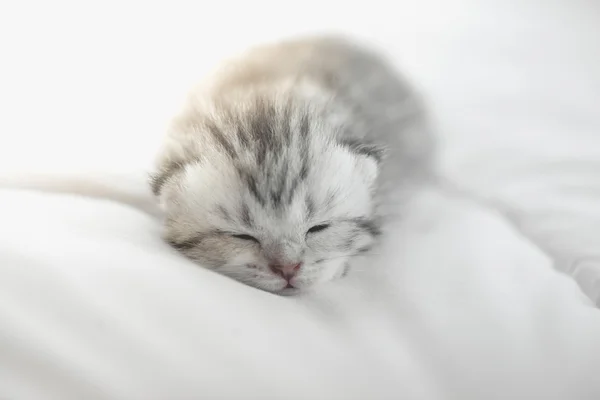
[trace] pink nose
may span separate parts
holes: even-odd
[[[271,270],[275,273],[280,275],[288,281],[292,279],[296,274],[301,266],[301,262],[296,264],[287,264],[283,265],[275,264],[270,264],[269,266]]]

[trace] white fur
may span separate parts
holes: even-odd
[[[357,156],[340,146],[315,140],[313,148],[317,155],[312,172],[296,191],[293,202],[282,212],[277,213],[263,207],[250,195],[237,175],[234,166],[225,156],[208,149],[209,161],[189,164],[178,180],[163,190],[162,203],[167,215],[175,221],[166,236],[190,237],[200,233],[216,231],[227,233],[211,242],[211,249],[202,248],[187,250],[187,255],[204,265],[242,282],[265,290],[279,292],[287,285],[286,281],[268,268],[269,257],[275,255],[286,263],[303,262],[302,268],[291,283],[299,289],[306,289],[341,276],[346,262],[360,249],[371,244],[372,236],[365,234],[356,234],[355,243],[350,249],[340,250],[354,225],[346,220],[372,215],[371,189],[377,174],[376,162],[365,156]],[[317,204],[326,202],[329,193],[336,193],[330,208],[319,207],[311,219],[306,219],[305,198],[309,194]],[[254,223],[251,230],[237,218],[241,204],[248,204]],[[223,251],[227,252],[223,263],[212,263],[205,258],[205,251]],[[331,222],[331,227],[324,231],[307,235],[307,231],[311,226]],[[261,244],[231,238],[229,234],[247,234],[257,238]],[[215,211],[221,206],[232,219],[223,218]]]
[[[298,289],[306,289],[344,275],[350,258],[372,246],[377,229],[375,225],[375,196],[380,162],[367,145],[366,134],[377,130],[376,144],[397,136],[405,121],[397,121],[385,110],[398,108],[411,93],[386,66],[382,60],[346,41],[335,38],[313,38],[256,49],[228,62],[193,90],[184,109],[173,123],[158,161],[158,169],[163,175],[155,187],[166,215],[165,239],[199,264],[261,289],[279,292],[289,283],[269,266],[302,264],[297,276],[288,282]],[[308,233],[315,225],[328,225],[327,229]],[[368,66],[368,72],[355,66],[356,59]],[[249,235],[257,240],[243,240],[237,235]],[[336,74],[344,77],[341,83],[330,77]],[[395,148],[407,148],[404,141]],[[372,99],[390,99],[387,103]]]

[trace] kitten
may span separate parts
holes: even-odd
[[[394,190],[410,192],[414,184],[430,174],[432,144],[416,96],[380,56],[348,40],[331,36],[287,41],[252,49],[237,59],[229,61],[192,92],[182,113],[174,120],[158,158],[157,169],[150,183],[165,213],[165,241],[200,265],[262,290],[283,294],[295,293],[344,276],[353,257],[368,251],[381,233],[383,216],[398,207],[390,197]]]

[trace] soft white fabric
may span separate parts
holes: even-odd
[[[171,252],[158,238],[159,224],[150,217],[126,206],[65,196],[6,191],[1,194],[0,217],[9,229],[1,229],[0,250],[3,255],[0,284],[0,310],[2,397],[13,399],[184,399],[188,398],[317,399],[465,399],[496,398],[593,399],[600,393],[598,339],[600,335],[600,315],[570,279],[552,270],[548,259],[519,237],[500,217],[469,203],[432,193],[425,194],[410,211],[410,217],[374,260],[357,267],[350,278],[308,298],[283,298],[257,291],[192,265]]]
[[[96,194],[106,193],[122,203],[15,189],[0,189],[0,398],[17,399],[417,399],[600,399],[600,312],[592,304],[600,299],[599,268],[600,205],[600,15],[598,5],[584,0],[490,0],[375,2],[308,1],[301,3],[260,1],[204,3],[150,2],[15,2],[0,9],[0,37],[3,59],[0,130],[0,167],[4,184],[77,191],[85,181],[96,182]],[[442,171],[481,203],[433,187],[414,200],[405,220],[372,261],[357,267],[349,278],[306,298],[282,298],[259,292],[199,268],[173,253],[159,238],[159,225],[144,187],[143,172],[178,97],[214,60],[250,43],[288,34],[326,29],[348,31],[368,38],[386,48],[429,97],[442,136]],[[46,171],[54,177],[25,178],[21,173]]]

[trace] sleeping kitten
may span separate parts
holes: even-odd
[[[349,41],[331,36],[278,43],[253,49],[238,59],[229,61],[192,92],[183,112],[174,120],[158,159],[157,171],[152,177],[152,188],[165,212],[165,240],[186,256],[203,266],[265,291],[287,294],[311,288],[345,275],[353,257],[366,252],[373,246],[382,230],[382,218],[398,206],[391,193],[409,193],[419,181],[430,175],[431,138],[424,123],[416,97],[381,57]]]

